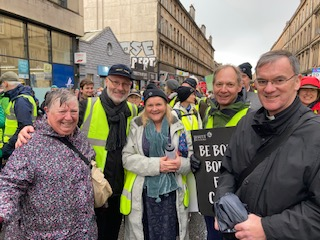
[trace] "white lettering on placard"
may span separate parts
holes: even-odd
[[[222,144],[220,145],[213,145],[212,148],[214,156],[218,156],[219,155],[224,156],[224,152],[225,152],[228,145],[226,144]]]
[[[218,186],[218,181],[219,177],[214,177],[213,180],[213,185],[216,189]]]
[[[221,161],[205,161],[206,171],[207,173],[213,171],[211,172],[218,173],[221,166]]]
[[[208,197],[208,201],[212,204],[214,204],[214,199],[215,193],[211,191],[210,193],[209,191]]]
[[[210,145],[200,145],[199,148],[199,153],[201,157],[210,157],[211,155],[209,149],[210,149]]]

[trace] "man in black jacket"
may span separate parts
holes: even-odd
[[[239,182],[241,174],[252,164],[252,160],[256,153],[273,142],[297,123],[302,116],[309,114],[310,110],[301,103],[297,95],[300,84],[299,63],[297,58],[289,52],[281,50],[268,52],[262,55],[257,64],[256,71],[257,76],[255,84],[257,88],[259,98],[263,107],[255,112],[249,113],[241,119],[233,136],[230,141],[229,146],[222,161],[221,174],[215,201],[228,192],[233,192],[237,194],[242,202],[248,205],[249,216],[247,220],[235,226],[235,235],[236,239],[285,240],[302,239],[315,240],[319,239],[320,233],[320,138],[320,119],[317,115],[311,117],[298,127],[284,140],[278,143],[267,155],[262,162],[255,167],[251,173],[244,177],[243,183]]]

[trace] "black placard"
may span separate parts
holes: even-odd
[[[213,202],[213,198],[217,188],[219,175],[219,171],[221,164],[222,159],[229,142],[231,136],[235,129],[235,127],[228,127],[224,128],[218,128],[197,130],[191,131],[193,146],[194,153],[197,158],[201,161],[201,166],[199,170],[195,174],[197,190],[198,207],[202,215],[209,216],[214,216],[212,210]]]

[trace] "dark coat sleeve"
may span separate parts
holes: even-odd
[[[82,127],[81,126],[83,123],[84,118],[87,105],[88,102],[86,98],[85,100],[80,101],[79,104],[79,118],[78,127]]]

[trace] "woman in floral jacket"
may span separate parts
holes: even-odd
[[[50,93],[47,98],[44,118],[36,123],[36,130],[27,144],[15,150],[0,174],[0,221],[7,225],[4,239],[89,239],[97,239],[97,231],[94,212],[94,200],[90,173],[90,169],[76,153],[56,138],[59,137],[67,139],[82,153],[89,159],[94,158],[94,152],[87,141],[85,136],[81,134],[77,127],[78,117],[78,102],[76,97],[67,90],[61,89]]]

